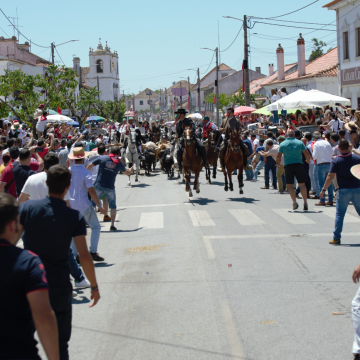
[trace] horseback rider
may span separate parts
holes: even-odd
[[[188,126],[191,128],[193,136],[194,144],[202,158],[204,166],[209,169],[209,165],[206,158],[206,150],[204,144],[200,140],[195,137],[195,124],[191,118],[186,118],[185,116],[187,112],[185,109],[178,109],[175,113],[178,119],[176,131],[177,132],[177,136],[180,140],[180,146],[177,153],[177,158],[180,169],[182,166],[182,156],[184,149],[184,140],[182,136],[184,131],[183,126],[187,127]]]
[[[234,115],[234,109],[235,108],[231,107],[227,109],[227,117],[222,123],[220,127],[220,131],[225,134],[225,139],[222,144],[219,155],[221,167],[218,168],[218,171],[224,171],[225,168],[224,163],[225,154],[228,147],[228,142],[230,139],[230,129],[234,131],[234,129],[238,131],[240,137],[241,131],[241,123]],[[247,159],[249,155],[249,150],[247,146],[243,142],[240,138],[240,146],[243,156],[243,163],[247,165]],[[243,169],[247,169],[245,165]]]
[[[160,138],[160,129],[157,125],[156,122],[159,122],[158,121],[157,119],[155,123],[153,119],[150,125],[149,131],[153,139],[154,134],[155,135],[159,138]]]
[[[142,143],[146,141],[142,138],[139,128],[135,129],[136,135],[136,145],[139,153],[139,157],[143,156],[142,155]],[[121,157],[122,157],[124,152],[125,152],[128,145],[129,137],[127,136],[126,135],[124,143],[121,150]],[[129,129],[129,133],[128,136],[130,134],[130,130]]]
[[[164,124],[164,119],[160,119],[160,123],[159,128],[161,134],[162,129],[164,131],[166,139],[167,138],[169,137],[169,131],[168,127]]]

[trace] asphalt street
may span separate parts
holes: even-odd
[[[89,289],[77,290],[78,295],[73,301],[73,327],[70,345],[70,358],[75,360],[122,359],[132,360],[187,359],[207,360],[224,359],[268,360],[273,359],[320,359],[335,360],[352,358],[353,328],[351,314],[351,303],[358,286],[353,283],[351,277],[353,270],[360,262],[359,249],[360,219],[353,209],[349,208],[343,233],[342,246],[329,246],[334,225],[335,207],[317,208],[314,200],[309,200],[309,212],[293,211],[289,194],[280,195],[274,190],[260,190],[264,183],[262,174],[257,183],[245,182],[244,194],[240,196],[236,179],[233,192],[225,192],[223,175],[219,174],[210,186],[206,182],[204,172],[200,176],[200,193],[189,199],[183,183],[176,178],[169,180],[159,169],[149,177],[141,176],[140,183],[127,186],[127,176],[119,175],[116,184],[118,215],[116,225],[118,232],[109,232],[110,223],[103,223],[98,253],[105,257],[105,263],[96,263],[96,272],[101,295],[98,305],[89,310]]]

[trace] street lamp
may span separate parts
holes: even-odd
[[[218,92],[219,94],[218,87],[218,49],[217,47],[215,50],[207,48],[202,48],[200,49],[204,49],[217,52],[216,53],[216,75],[215,86],[216,92],[215,90],[216,102],[216,122],[218,126],[220,125],[219,112],[219,99]]]

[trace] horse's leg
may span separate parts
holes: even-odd
[[[198,170],[195,174],[194,187],[195,190],[196,188],[196,192],[197,194],[200,193],[200,187],[199,176],[199,172]],[[209,178],[210,183],[211,185],[210,175]]]
[[[233,191],[233,187],[232,176],[232,172],[234,172],[229,170],[231,169],[227,169],[228,173],[229,181],[229,187],[230,191]]]
[[[225,183],[224,190],[227,191],[228,191],[228,181],[226,169],[224,169],[224,173],[223,171],[224,175]]]
[[[138,180],[139,168],[139,159],[136,159],[135,163],[136,165],[136,171],[135,182],[136,182],[140,181]]]
[[[185,191],[188,192],[190,191],[191,193],[190,182],[190,178],[189,173],[186,168],[183,167],[183,170],[185,174],[186,184]]]
[[[126,167],[129,168],[129,161],[127,157],[125,157],[126,163]],[[129,180],[127,185],[130,186],[131,184],[131,179],[129,174]]]
[[[239,194],[243,194],[243,189],[242,189],[244,185],[243,182],[243,164],[238,170],[238,174],[239,190]]]
[[[213,179],[216,179],[216,169],[217,161],[215,162],[214,160],[213,165],[213,176],[212,174]]]

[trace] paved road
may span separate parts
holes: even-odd
[[[139,185],[126,187],[127,177],[119,176],[117,181],[118,233],[108,233],[109,224],[103,224],[99,249],[100,254],[106,258],[106,263],[95,265],[102,299],[94,309],[88,309],[89,290],[77,290],[78,294],[73,303],[73,331],[70,346],[71,360],[120,359],[139,360],[182,359],[244,359],[248,360],[273,359],[350,359],[353,334],[351,315],[351,301],[357,289],[350,279],[353,269],[359,262],[359,218],[353,209],[349,209],[342,246],[334,247],[327,243],[332,237],[335,208],[316,208],[310,199],[308,212],[292,212],[290,195],[278,195],[275,190],[259,190],[263,183],[263,177],[256,183],[245,182],[244,195],[233,192],[224,192],[222,174],[210,186],[201,173],[201,194],[195,194],[190,201],[178,179],[169,180],[159,172],[146,178],[141,176]],[[160,245],[155,251],[128,251],[132,248]],[[333,311],[344,315],[332,315]]]

